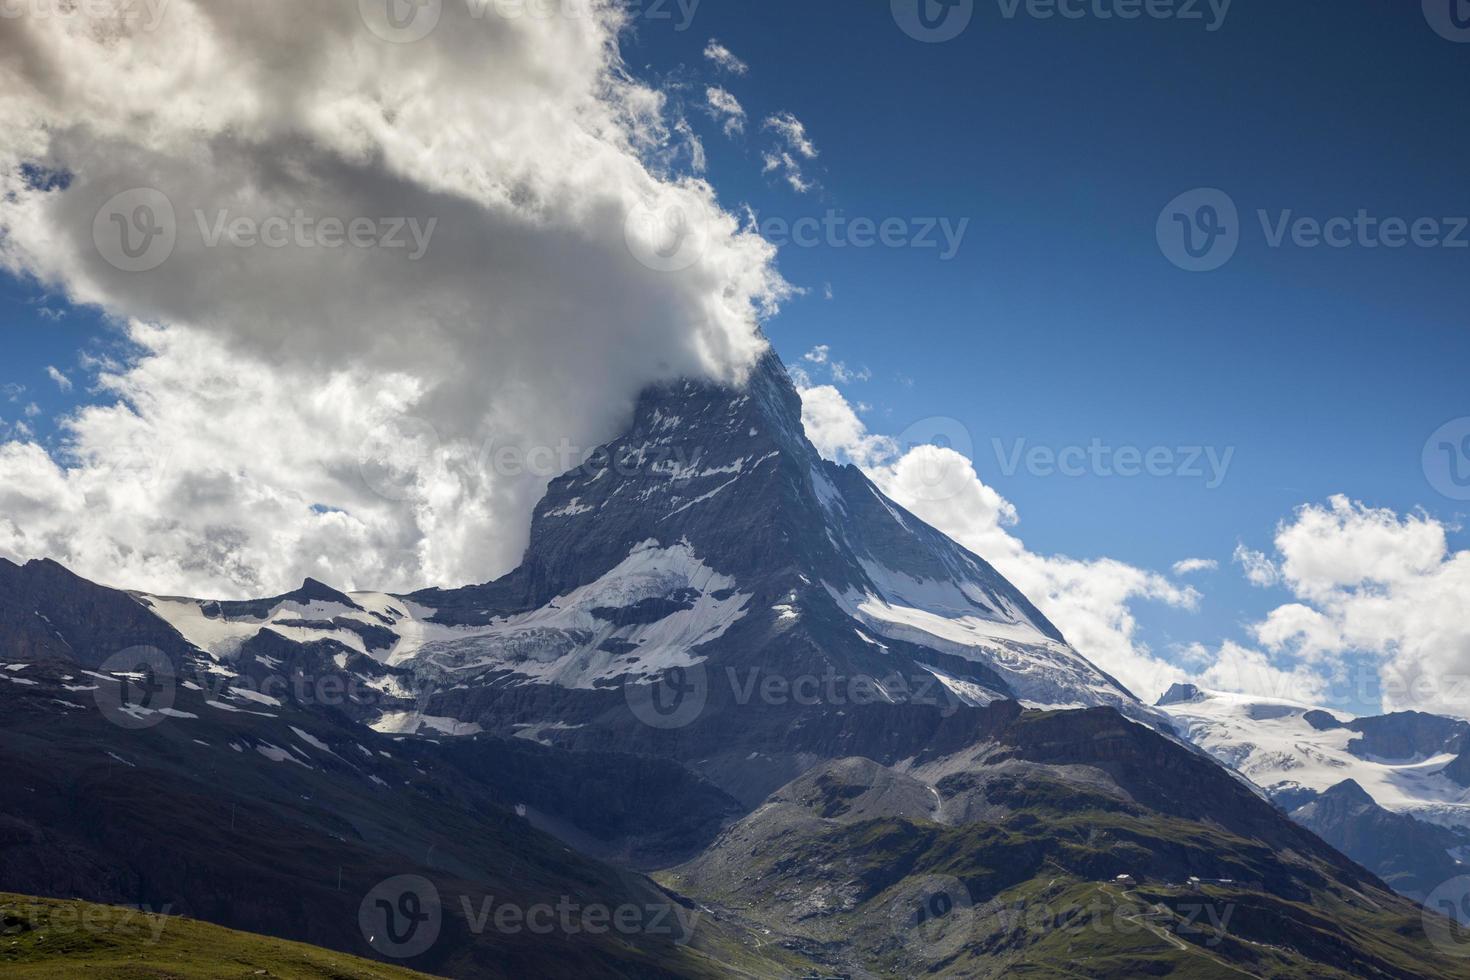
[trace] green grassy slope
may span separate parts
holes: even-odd
[[[407,980],[428,975],[302,944],[244,933],[182,917],[151,915],[119,907],[0,893],[0,973],[13,978],[71,978],[91,976],[113,980],[222,980],[263,977],[296,980]]]

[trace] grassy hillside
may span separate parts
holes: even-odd
[[[149,915],[125,908],[0,893],[0,973],[13,978],[71,978],[91,976],[113,980],[152,980],[221,980],[249,978],[404,980],[428,975],[302,944],[252,935],[181,917]]]

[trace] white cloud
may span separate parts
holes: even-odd
[[[1323,702],[1329,686],[1328,679],[1308,668],[1299,666],[1286,669],[1274,663],[1263,653],[1228,641],[1222,644],[1212,663],[1199,677],[1202,686],[1217,690],[1284,699],[1303,704],[1315,705]]]
[[[49,365],[46,369],[47,374],[57,385],[63,392],[68,392],[72,390],[73,384],[68,376],[55,367]]]
[[[35,402],[31,402],[26,405],[24,409],[24,413],[27,418],[34,418],[40,415],[42,411],[40,407]]]
[[[746,120],[746,112],[735,96],[720,86],[711,86],[706,89],[706,100],[708,108],[717,121],[721,122],[726,137],[732,137],[744,131]]]
[[[1340,673],[1354,654],[1369,656],[1376,665],[1385,710],[1420,710],[1470,717],[1470,620],[1465,613],[1470,592],[1470,551],[1450,552],[1445,525],[1423,513],[1403,516],[1385,508],[1372,508],[1339,494],[1323,505],[1305,505],[1278,529],[1275,540],[1283,581],[1298,601],[1278,607],[1251,629],[1263,646],[1271,652]]]
[[[1084,655],[1143,698],[1150,700],[1174,682],[1188,680],[1188,673],[1154,655],[1138,637],[1132,603],[1152,600],[1183,608],[1195,608],[1200,596],[1194,589],[1178,587],[1163,576],[1109,558],[1084,560],[1033,553],[1009,529],[1020,521],[1015,507],[980,479],[969,459],[953,449],[921,444],[904,450],[894,438],[871,433],[835,387],[823,386],[803,389],[803,420],[810,438],[825,457],[858,465],[891,498],[988,561],[1035,603]]]
[[[816,346],[802,356],[804,360],[817,364],[827,364],[830,354],[830,345],[823,344]]]
[[[1279,581],[1280,573],[1273,561],[1262,552],[1249,549],[1243,543],[1237,545],[1232,560],[1242,566],[1245,577],[1253,585],[1263,588],[1271,587]]]
[[[66,431],[67,449],[51,457],[17,427],[0,453],[0,553],[19,558],[50,554],[89,576],[144,589],[262,595],[312,574],[345,586],[395,588],[486,580],[516,564],[545,476],[515,478],[486,469],[485,444],[592,447],[617,433],[646,383],[687,374],[737,381],[765,347],[756,327],[790,291],[773,269],[774,250],[722,209],[706,181],[667,168],[667,148],[683,138],[662,94],[629,78],[618,53],[622,6],[598,1],[579,17],[505,19],[445,3],[437,30],[413,44],[387,44],[365,28],[356,4],[174,0],[154,30],[93,30],[84,17],[8,19],[0,45],[0,193],[7,201],[0,265],[132,325],[135,357],[88,367],[114,402],[80,411]],[[208,247],[197,217],[291,218],[299,210],[314,219],[438,219],[428,250],[417,263],[391,248]],[[113,195],[141,186],[163,191],[175,212],[177,240],[169,259],[153,271],[122,272],[94,245],[94,218]],[[396,501],[371,495],[358,468],[357,452],[385,424],[437,446]],[[67,188],[27,184],[21,162],[72,175]],[[665,255],[690,259],[675,273],[658,266]]]
[[[708,43],[704,52],[704,57],[723,70],[736,75],[745,75],[748,71],[748,65],[730,51],[727,47],[717,40],[712,38]]]
[[[767,118],[764,124],[765,128],[773,130],[792,151],[806,159],[815,159],[818,155],[818,151],[806,132],[805,126],[791,112],[781,112]]]
[[[1173,572],[1177,577],[1202,571],[1212,571],[1218,569],[1218,562],[1212,559],[1196,558],[1188,558],[1176,562],[1172,567]]]
[[[818,150],[808,135],[805,126],[791,112],[781,112],[766,118],[762,127],[774,133],[777,140],[777,146],[763,154],[763,173],[780,173],[792,189],[799,193],[809,192],[816,184],[805,176],[802,160],[811,161],[819,155]]]

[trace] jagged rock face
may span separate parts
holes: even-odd
[[[480,712],[474,720],[490,728],[510,686],[558,685],[562,693],[542,692],[572,724],[586,724],[610,703],[594,694],[656,680],[673,668],[760,670],[786,680],[811,673],[841,677],[902,675],[912,689],[926,679],[956,703],[978,705],[1009,696],[1040,704],[1112,704],[1149,720],[1157,719],[1123,688],[1069,647],[1055,626],[988,564],[885,498],[857,469],[823,461],[802,432],[799,396],[773,354],[763,360],[744,389],[688,382],[646,391],[627,435],[592,454],[586,464],[553,481],[536,514],[523,566],[484,586],[422,592],[409,597],[444,636],[414,650],[412,665],[445,681],[494,688],[491,699],[456,694],[454,712]],[[711,704],[733,701],[724,682],[710,686]]]
[[[13,660],[30,661],[55,658],[93,669],[113,654],[133,646],[150,646],[161,650],[175,663],[192,655],[192,647],[170,626],[127,593],[92,585],[51,560],[32,561],[21,567],[0,558],[0,648]]]
[[[1383,809],[1351,778],[1331,788],[1291,813],[1292,818],[1333,846],[1375,872],[1400,893],[1422,901],[1437,887],[1466,872],[1467,868],[1450,854],[1470,842],[1470,836]]]
[[[1348,750],[1361,758],[1375,758],[1391,760],[1406,760],[1436,756],[1449,752],[1459,752],[1470,740],[1470,724],[1463,721],[1417,712],[1400,712],[1392,714],[1358,719],[1345,726],[1362,735],[1348,744]]]

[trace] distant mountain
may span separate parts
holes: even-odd
[[[1470,837],[1383,808],[1350,778],[1320,794],[1315,799],[1292,812],[1290,817],[1342,852],[1380,875],[1398,892],[1422,902],[1444,883],[1470,872],[1470,867],[1452,856],[1470,843]],[[1470,910],[1455,909],[1466,924],[1470,924]]]
[[[1376,873],[1403,894],[1422,901],[1439,886],[1470,871],[1470,790],[1456,773],[1470,753],[1470,722],[1415,712],[1356,718],[1288,701],[1200,690],[1189,685],[1176,685],[1158,702],[1175,720],[1181,734],[1251,780],[1295,820]]]
[[[1350,778],[1381,807],[1447,827],[1470,828],[1470,791],[1447,771],[1470,745],[1470,722],[1414,712],[1359,718],[1281,699],[1189,689],[1189,697],[1176,686],[1158,704],[1171,716],[1181,734],[1254,782],[1274,799],[1285,801],[1288,810]]]

